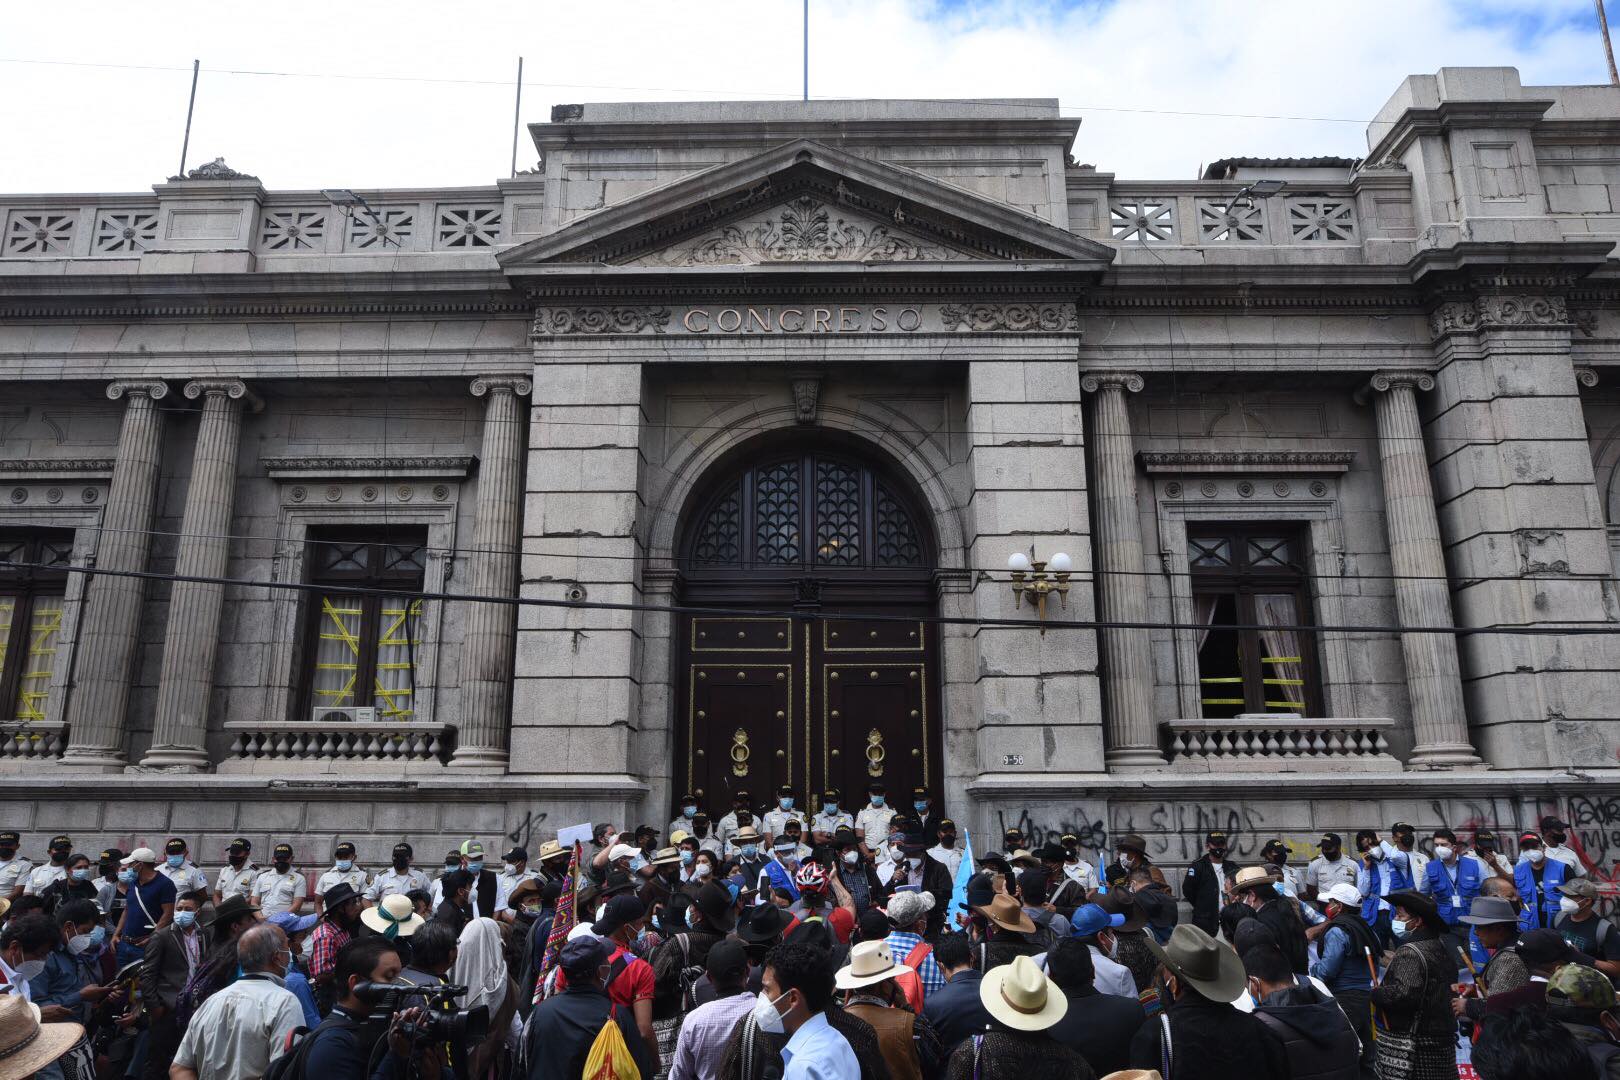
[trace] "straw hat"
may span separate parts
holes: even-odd
[[[562,847],[555,839],[543,843],[538,852],[538,861],[544,862],[556,858],[570,857],[573,849]]]
[[[850,953],[850,963],[836,973],[835,984],[838,989],[848,990],[872,985],[894,977],[907,969],[894,961],[885,941],[862,941],[853,946]]]
[[[84,1029],[80,1024],[68,1022],[40,1024],[40,1009],[15,993],[0,997],[0,1080],[22,1080],[55,1061],[83,1037]]]
[[[1012,866],[1037,868],[1041,865],[1039,859],[1026,849],[1017,849],[1009,856],[1008,860]]]
[[[1101,1080],[1164,1080],[1158,1070],[1127,1069],[1111,1073],[1101,1078]]]
[[[1006,894],[996,894],[988,905],[976,909],[995,925],[1007,930],[1025,933],[1034,933],[1035,925],[1016,898]]]
[[[752,825],[746,825],[735,831],[730,838],[731,843],[739,846],[746,843],[756,843],[760,841],[760,835]]]
[[[1267,869],[1263,866],[1256,866],[1242,869],[1238,871],[1234,879],[1232,887],[1234,893],[1241,893],[1260,885],[1269,885],[1273,883],[1273,879]]]
[[[1031,1032],[1046,1030],[1063,1018],[1068,1008],[1067,998],[1027,956],[1017,956],[1012,963],[993,968],[981,978],[979,994],[982,1004],[994,1019],[1008,1027]]]
[[[364,910],[361,916],[362,922],[369,928],[391,940],[411,936],[425,924],[425,920],[414,912],[414,906],[407,896],[395,894],[382,899],[377,906]]]

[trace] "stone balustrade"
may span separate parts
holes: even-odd
[[[54,760],[60,757],[68,741],[68,727],[63,721],[31,721],[4,735],[0,740],[0,759]]]
[[[1230,771],[1234,766],[1269,771],[1325,771],[1352,766],[1358,770],[1379,769],[1400,770],[1400,762],[1391,755],[1387,736],[1396,723],[1390,718],[1299,718],[1290,714],[1273,716],[1242,716],[1232,719],[1178,719],[1161,724],[1171,767],[1197,769],[1205,766]]]
[[[226,764],[295,761],[349,764],[439,764],[448,757],[454,740],[448,725],[430,722],[328,723],[297,721],[276,723],[228,722],[223,727],[233,737]]]

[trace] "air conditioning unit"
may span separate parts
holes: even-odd
[[[373,707],[315,707],[312,712],[312,720],[319,723],[330,724],[361,723],[375,723],[377,719],[377,708]]]

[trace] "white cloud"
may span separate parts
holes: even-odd
[[[1190,178],[1202,164],[1223,156],[1359,155],[1365,150],[1364,123],[1173,115],[1175,111],[1369,119],[1407,75],[1449,66],[1516,65],[1526,84],[1603,83],[1608,75],[1586,0],[1426,0],[1370,0],[1349,4],[1149,0],[1073,6],[1027,2],[936,4],[898,0],[812,0],[811,92],[830,97],[1056,97],[1083,122],[1075,158],[1132,179]],[[0,63],[0,191],[140,190],[175,171],[193,56],[207,67],[510,81],[518,53],[526,57],[525,121],[544,119],[555,101],[796,97],[800,83],[800,7],[797,0],[707,0],[673,5],[631,0],[464,3],[230,4],[218,1],[165,4],[10,5],[4,56],[169,67],[187,70],[142,71]],[[220,155],[279,189],[488,183],[507,172],[512,106],[511,86],[233,75],[204,70],[191,142],[192,164]],[[533,163],[533,146],[522,146],[519,167]]]

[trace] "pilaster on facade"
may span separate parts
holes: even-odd
[[[1136,463],[1127,395],[1140,392],[1146,383],[1138,373],[1125,371],[1088,371],[1081,377],[1081,390],[1092,397],[1091,454],[1095,477],[1097,592],[1102,621],[1144,624],[1148,619],[1145,559],[1137,498]],[[1116,627],[1102,631],[1105,697],[1109,720],[1107,762],[1111,769],[1153,768],[1165,765],[1152,715],[1152,656],[1149,632],[1142,628]]]

